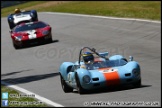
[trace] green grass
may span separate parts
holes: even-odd
[[[93,15],[110,16],[118,17],[135,18],[147,19],[156,20],[161,20],[161,2],[159,1],[74,1],[63,3],[59,3],[56,5],[50,5],[50,3],[46,6],[42,8],[42,7],[44,3],[48,3],[50,1],[44,2],[46,1],[39,1],[35,2],[30,2],[20,5],[19,5],[16,7],[24,8],[28,7],[28,8],[32,7],[31,9],[33,9],[33,5],[35,6],[34,9],[35,9],[39,12],[49,11],[50,12],[60,12],[69,13],[86,14]],[[2,13],[1,14],[3,17],[8,15],[8,14],[13,12],[13,11],[16,6],[12,6],[7,8],[1,9]],[[37,6],[37,4],[42,4],[42,6]]]
[[[47,1],[35,1],[33,2],[29,2],[17,5],[5,8],[1,9],[1,16],[6,17],[8,14],[13,13],[15,8],[18,8],[23,9],[24,8],[33,6],[39,4],[46,2]],[[31,6],[31,4],[32,4],[32,5]]]
[[[7,107],[49,107],[44,103],[43,103],[32,105],[27,105],[23,104],[25,105],[14,104],[12,103],[13,101],[16,102],[34,102],[32,103],[40,102],[32,97],[34,97],[35,96],[31,97],[19,97],[21,98],[16,97],[12,97],[11,95],[15,94],[13,95],[16,96],[16,95],[19,96],[21,94],[25,94],[23,93],[22,93],[10,88],[3,85],[1,85],[1,93],[6,92],[8,92],[8,96],[9,94],[8,99],[9,105],[8,103],[9,106]],[[31,95],[33,94],[29,94],[27,95]],[[2,96],[1,99],[2,101]],[[1,105],[2,107],[2,102]]]
[[[82,1],[84,2],[76,2],[63,4],[60,6],[56,6],[53,8],[48,8],[47,11],[63,12],[72,13],[86,14],[95,15],[110,16],[121,17],[138,18],[151,19],[156,20],[160,20],[160,13],[161,15],[160,8],[160,2],[143,2],[145,1],[139,2],[141,1],[135,2],[112,2],[108,1],[100,2],[88,2]],[[43,9],[40,9],[40,11],[43,11]]]

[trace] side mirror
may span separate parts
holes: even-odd
[[[133,56],[129,56],[129,61],[133,61]]]

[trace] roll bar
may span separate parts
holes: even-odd
[[[82,57],[82,52],[85,48],[91,50],[89,51],[93,52],[93,54],[95,54],[100,57],[105,59],[108,60],[108,58],[99,54],[98,51],[97,53],[95,48],[83,47],[80,51],[79,55],[79,59],[78,62],[80,67],[81,55]]]

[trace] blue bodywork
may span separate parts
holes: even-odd
[[[83,61],[78,61],[74,63],[70,62],[66,62],[62,63],[59,70],[60,74],[63,78],[68,86],[74,89],[77,89],[77,81],[75,80],[78,80],[82,89],[87,90],[95,89],[97,88],[104,87],[108,87],[109,85],[109,83],[111,83],[116,80],[119,80],[119,83],[113,85],[126,85],[128,84],[139,85],[137,86],[141,85],[141,79],[140,66],[138,63],[138,62],[131,60],[133,61],[128,61],[121,55],[114,55],[110,57],[108,58],[110,59],[98,58],[100,60],[93,63],[88,66],[85,67],[87,68],[83,68],[80,66],[85,64],[84,63]],[[119,77],[117,78],[111,79],[111,81],[108,80],[110,80],[107,75],[112,72],[116,72],[116,74],[115,75]],[[108,55],[108,52],[103,52],[98,54],[102,56],[100,57],[104,57]]]

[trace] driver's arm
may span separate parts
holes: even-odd
[[[79,67],[82,68],[86,69],[86,66],[83,64]]]

